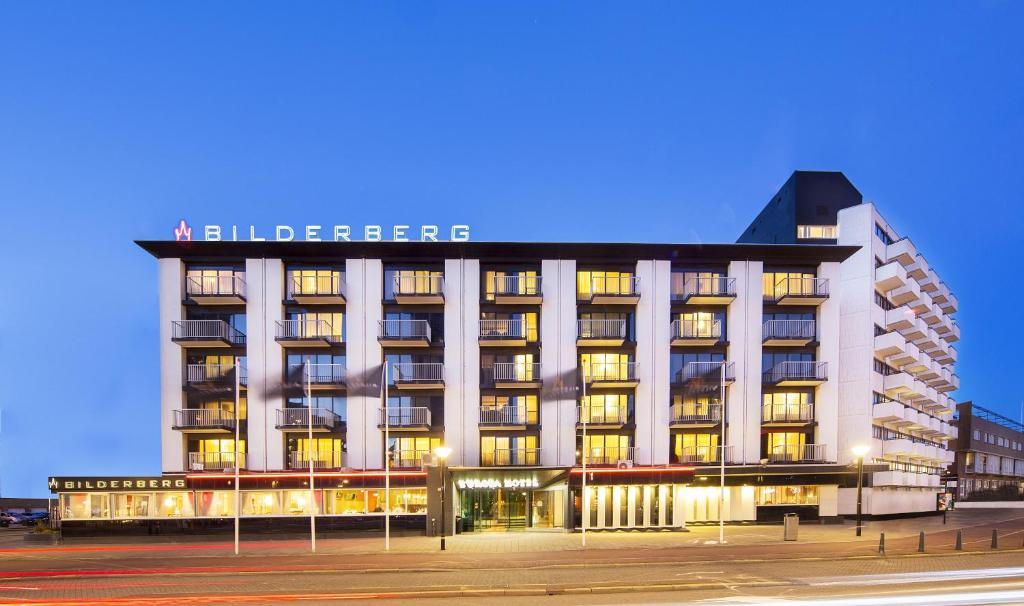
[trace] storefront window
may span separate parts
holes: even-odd
[[[287,515],[310,515],[310,491],[306,490],[286,490],[281,494],[284,506],[283,513]],[[314,499],[319,499],[320,495],[319,491],[314,491],[313,496]],[[264,498],[264,504],[266,499]]]
[[[756,505],[761,506],[784,505],[818,505],[818,486],[758,486],[756,490]]]
[[[267,491],[242,491],[242,516],[260,516],[281,515],[280,493]]]
[[[198,512],[201,517],[233,517],[235,514],[235,493],[228,491],[206,491],[197,493],[197,506]]]
[[[342,490],[331,490],[327,491],[326,512],[331,515],[346,515],[365,514],[367,511],[366,496],[366,492],[362,490],[340,489]]]
[[[164,518],[195,517],[195,513],[193,508],[192,493],[186,492],[155,493],[155,504],[156,506],[155,517]]]
[[[62,503],[62,518],[87,520],[92,519],[110,519],[109,499],[107,494],[95,493],[67,493],[61,495]]]
[[[122,519],[145,518],[150,516],[151,512],[151,494],[136,494],[115,494],[111,495],[114,501],[113,512],[114,519]]]

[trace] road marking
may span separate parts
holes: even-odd
[[[949,581],[1004,578],[1011,577],[1024,577],[1024,567],[974,569],[908,573],[894,573],[845,577],[821,577],[805,579],[793,579],[811,586],[855,586],[884,585],[900,583],[917,583]]]

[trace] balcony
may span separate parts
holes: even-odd
[[[910,373],[916,377],[916,376],[925,372],[930,369],[931,360],[926,355],[922,356],[919,351],[919,355],[910,361],[903,365],[903,370]]]
[[[191,471],[220,471],[233,470],[235,467],[236,453],[232,452],[188,452],[188,469]],[[245,453],[238,453],[237,456],[241,468],[245,468],[246,464]]]
[[[916,319],[913,313],[908,309],[900,307],[885,311],[885,326],[886,330],[891,331],[895,330],[900,331],[910,328],[914,323]]]
[[[883,359],[900,354],[905,353],[906,349],[906,339],[896,331],[874,336],[874,352],[875,356]]]
[[[718,446],[692,446],[684,447],[679,454],[679,463],[696,465],[721,464],[723,454],[726,463],[733,461],[733,445],[728,445],[723,448]]]
[[[699,405],[677,403],[672,405],[670,413],[670,428],[687,428],[716,427],[722,420],[722,406],[717,404]]]
[[[904,406],[901,402],[895,401],[882,401],[875,403],[872,407],[872,417],[876,422],[897,425],[902,425],[907,424],[907,414]]]
[[[933,306],[931,309],[918,315],[918,317],[926,322],[929,326],[933,327],[936,331],[941,333],[939,326],[946,317],[937,306]]]
[[[932,294],[938,291],[939,285],[941,281],[934,269],[929,268],[927,274],[928,274],[926,278],[918,280],[918,282],[921,287],[922,291]]]
[[[909,267],[915,263],[918,255],[916,248],[909,238],[904,238],[894,242],[886,246],[886,259],[889,261],[896,261],[906,268]]]
[[[764,346],[805,346],[815,341],[816,337],[816,322],[811,319],[796,319],[792,320],[764,320],[762,336]]]
[[[226,433],[234,431],[236,425],[234,412],[216,408],[218,409],[192,409],[174,410],[174,420],[172,429],[186,433]]]
[[[721,321],[717,320],[710,322],[679,318],[672,322],[672,346],[712,346],[722,341],[722,326]]]
[[[215,348],[243,347],[246,343],[245,335],[223,320],[183,320],[179,321],[172,321],[172,341],[186,348],[194,347]]]
[[[481,347],[523,347],[528,343],[523,319],[517,318],[515,319],[480,319],[479,324],[479,343]]]
[[[761,418],[762,425],[780,426],[803,426],[813,423],[815,419],[814,414],[814,408],[812,404],[773,404],[763,406]]]
[[[905,343],[903,350],[890,355],[888,359],[889,366],[899,367],[916,362],[921,357],[921,353],[917,347],[911,343]],[[899,336],[899,333],[890,333]]]
[[[494,302],[498,304],[540,304],[542,300],[541,276],[522,274],[517,275],[493,276]]]
[[[708,386],[719,386],[723,384],[730,384],[735,381],[735,363],[719,361],[709,361],[705,362],[688,362],[676,373],[675,382],[683,385],[692,386],[702,384]]]
[[[916,317],[911,323],[909,327],[898,330],[904,337],[907,341],[914,342],[924,337],[929,329],[926,323],[922,320]]]
[[[884,456],[909,457],[915,454],[914,442],[908,437],[889,437],[891,438],[881,440],[881,454]]]
[[[928,360],[926,368],[920,372],[916,373],[916,377],[930,386],[933,387],[935,382],[936,384],[941,377],[941,365],[933,360]]]
[[[394,469],[421,469],[425,460],[433,460],[434,456],[432,452],[428,450],[400,450],[398,451],[390,451],[389,462],[390,467]]]
[[[817,386],[827,381],[827,362],[805,361],[784,361],[778,363],[770,370],[764,373],[763,379],[764,383],[777,386]]]
[[[429,347],[432,342],[432,333],[429,321],[421,319],[389,319],[378,321],[378,342],[384,347],[414,347],[418,348]]]
[[[790,277],[778,279],[771,292],[764,293],[764,302],[777,305],[819,305],[829,298],[829,282],[827,278],[818,278],[817,277]]]
[[[940,339],[935,331],[929,328],[924,330],[924,334],[920,339],[915,340],[915,344],[923,351],[929,351],[939,347]]]
[[[304,389],[308,386],[311,391],[320,391],[338,389],[346,386],[346,365],[325,363],[319,364],[288,364],[288,376],[294,382],[298,382]]]
[[[584,424],[590,429],[615,429],[620,428],[628,422],[628,409],[624,406],[614,406],[593,405],[591,406],[578,406],[576,410],[577,417],[576,428],[582,428]]]
[[[908,307],[917,315],[922,315],[933,309],[933,303],[929,294],[922,292],[921,291],[917,299],[908,303]]]
[[[632,467],[636,454],[636,447],[591,448],[586,459],[586,465],[591,466],[603,466]]]
[[[875,288],[882,292],[888,292],[904,286],[907,282],[907,274],[905,268],[897,262],[890,262],[875,269]]]
[[[313,470],[333,470],[342,469],[347,467],[346,460],[347,453],[340,451],[325,451],[319,452],[315,451],[311,453],[304,451],[290,451],[288,454],[288,464],[290,470],[309,470],[311,462]]]
[[[959,307],[958,303],[958,299],[955,295],[950,292],[948,295],[947,300],[939,305],[942,310],[947,314],[951,314],[957,312]]]
[[[581,371],[583,382],[591,388],[629,388],[636,387],[639,383],[637,362],[620,362],[618,363],[592,363]]]
[[[427,431],[431,429],[432,425],[432,418],[430,409],[427,407],[388,407],[386,418],[387,422],[386,424],[389,429],[402,430]],[[384,429],[385,425],[385,415],[383,409],[378,412],[378,428]]]
[[[516,449],[496,449],[490,452],[481,452],[481,466],[490,467],[512,467],[535,466],[540,465],[541,455],[541,449],[537,448],[520,448]]]
[[[576,343],[578,347],[620,347],[626,342],[626,319],[579,319],[577,323],[577,338]]]
[[[341,327],[334,327],[327,320],[297,319],[274,322],[276,326],[275,340],[284,347],[309,347],[326,348],[342,343]]]
[[[620,276],[614,277],[596,276],[591,279],[589,291],[578,293],[578,300],[597,305],[636,305],[640,300],[639,285],[639,276]]]
[[[782,445],[774,447],[768,454],[769,463],[824,463],[829,461],[827,451],[827,446],[823,444],[807,444],[803,445]]]
[[[538,388],[542,385],[541,374],[541,363],[495,362],[492,368],[492,380],[494,388],[503,389],[533,389]]]
[[[401,363],[393,365],[393,382],[395,387],[400,390],[419,390],[442,389],[444,385],[444,364],[440,362],[427,362],[425,363]]]
[[[403,304],[436,305],[444,303],[444,281],[443,274],[436,272],[432,272],[428,275],[407,275],[395,274],[393,282],[393,295],[396,303]]]
[[[341,305],[346,303],[344,288],[343,274],[339,272],[323,273],[323,275],[300,275],[290,271],[286,285],[286,300],[305,305]]]
[[[907,394],[913,389],[914,380],[911,375],[905,372],[895,372],[897,373],[887,375],[883,377],[883,389],[886,395],[893,398]]]
[[[481,407],[479,425],[483,427],[495,429],[525,429],[528,423],[528,416],[526,406],[513,406],[494,407]]]
[[[915,281],[909,281],[904,285],[888,292],[888,299],[895,305],[904,305],[918,300],[921,296],[920,288]]]
[[[736,297],[736,279],[717,275],[716,277],[691,277],[685,281],[680,299],[683,304],[704,305],[722,305],[731,303]]]
[[[231,364],[214,364],[197,363],[186,365],[184,375],[184,386],[200,390],[216,388],[229,388],[233,389],[235,381],[234,372],[235,366]],[[247,374],[244,366],[240,368],[242,373],[238,380],[243,389],[247,383]]]
[[[244,272],[228,274],[207,276],[194,276],[186,277],[185,285],[186,289],[186,301],[197,304],[206,305],[243,305],[246,301],[246,285]]]
[[[286,432],[308,432],[311,426],[314,433],[320,433],[331,432],[344,424],[339,415],[328,409],[316,408],[312,409],[306,408],[285,408],[277,410],[275,427],[279,430]]]
[[[928,278],[929,266],[926,260],[922,255],[918,254],[912,264],[906,267],[907,274],[915,280],[919,282]]]

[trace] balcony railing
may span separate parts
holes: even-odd
[[[621,463],[631,463],[635,461],[636,447],[626,447],[592,448],[588,454],[587,461],[587,465],[617,465]]]
[[[707,424],[711,423],[716,424],[720,422],[722,417],[722,407],[718,404],[703,405],[699,406],[683,404],[674,404],[671,408],[671,417],[670,422],[674,424]]]
[[[814,340],[816,337],[816,324],[814,319],[789,319],[787,320],[766,320],[763,324],[762,340],[786,340],[803,341]]]
[[[628,419],[628,409],[624,406],[583,405],[577,407],[577,424],[608,425],[622,425],[626,423]]]
[[[783,445],[775,446],[769,454],[769,462],[776,463],[817,462],[823,462],[827,461],[827,449],[825,444],[806,444],[804,445]]]
[[[711,339],[720,340],[722,335],[722,326],[721,321],[717,320],[711,322],[680,318],[672,321],[672,338],[685,340],[690,339],[698,340]]]
[[[246,293],[245,273],[241,272],[211,276],[190,276],[186,278],[186,296],[191,297],[236,297],[244,300]]]
[[[622,275],[620,276],[592,276],[590,284],[590,297],[611,295],[612,296],[639,296],[639,276]]]
[[[518,275],[493,276],[493,285],[495,297],[537,297],[541,295],[541,276],[534,275],[516,274]]]
[[[764,292],[764,299],[773,302],[778,302],[788,299],[820,299],[829,297],[829,284],[827,278],[821,278],[806,276],[804,277],[787,277],[778,279],[772,287],[770,292]]]
[[[493,383],[534,383],[541,381],[541,363],[500,362],[495,362],[492,369]]]
[[[286,408],[277,410],[277,428],[284,429],[308,429],[311,424],[314,429],[333,429],[342,423],[339,415],[329,409],[315,408],[311,410],[307,408]]]
[[[293,300],[297,297],[344,297],[343,278],[341,272],[333,272],[327,275],[303,275],[296,273],[290,273],[287,283],[287,299]]]
[[[481,319],[479,322],[479,335],[482,340],[525,340],[524,321],[520,318],[513,319]]]
[[[172,340],[179,341],[201,341],[222,342],[228,345],[240,346],[245,344],[245,335],[223,320],[182,320],[180,321],[172,321]]]
[[[679,463],[698,464],[720,463],[723,452],[723,448],[719,446],[688,446],[683,448],[679,455]],[[724,447],[725,462],[732,461],[732,456],[733,445],[728,445]]]
[[[430,324],[428,320],[418,319],[388,319],[378,321],[378,335],[380,340],[411,341],[419,340],[428,342],[432,342],[432,334]]]
[[[341,327],[334,327],[331,322],[324,320],[302,319],[293,319],[276,322],[276,340],[322,340],[330,342],[342,342]]]
[[[174,410],[174,428],[181,429],[233,429],[235,425],[235,412],[221,409],[184,409],[182,410]]]
[[[490,452],[481,452],[481,466],[535,466],[540,464],[540,458],[541,449],[537,448],[520,448],[516,449],[496,449]]]
[[[346,381],[346,368],[345,364],[327,363],[305,364],[299,363],[297,364],[289,364],[288,369],[290,377],[304,384],[308,381],[312,386],[335,385],[344,385]]]
[[[313,470],[336,469],[340,469],[346,467],[346,453],[342,451],[313,451],[312,453],[305,451],[289,451],[289,469],[296,470],[309,469],[311,460]]]
[[[420,363],[399,363],[393,365],[393,379],[395,383],[443,383],[444,377],[444,364],[440,362],[422,362]]]
[[[624,340],[626,337],[626,319],[579,319],[577,322],[577,338],[584,340],[588,339],[601,340],[611,339],[612,340]]]
[[[685,383],[697,381],[711,382],[717,384],[724,378],[725,382],[730,382],[735,380],[734,363],[722,361],[692,361],[686,363],[677,373],[677,383]]]
[[[235,469],[236,454],[233,452],[189,452],[188,457],[189,469],[193,471],[201,471]],[[245,453],[238,453],[239,468],[245,468],[246,462]]]
[[[439,296],[443,294],[444,277],[442,273],[432,273],[428,275],[404,275],[395,273],[393,281],[393,293],[397,296]]]
[[[736,294],[736,279],[725,276],[709,276],[705,277],[691,277],[684,282],[682,292],[678,295],[684,300],[709,298],[707,299],[733,298]]]
[[[402,407],[388,407],[387,412],[387,426],[397,428],[419,427],[422,428],[431,426],[431,410],[427,407]],[[379,421],[378,425],[382,428],[385,424],[385,410],[380,410],[378,415]]]
[[[787,382],[819,382],[827,380],[827,362],[807,361],[785,361],[777,363],[771,370],[764,373],[764,382],[773,384]]]
[[[634,382],[638,380],[638,366],[636,362],[621,362],[617,363],[592,363],[582,369],[583,381],[588,384],[593,383],[630,382]]]
[[[395,451],[389,451],[390,465],[393,468],[406,469],[419,469],[423,467],[423,460],[424,456],[430,457],[434,456],[430,450],[401,450]]]
[[[192,364],[187,364],[185,370],[185,382],[190,385],[209,384],[224,384],[234,382],[233,371],[235,367],[233,364],[213,364],[196,363]],[[247,381],[247,374],[244,366],[240,366],[242,374],[240,378],[240,383],[244,386]]]
[[[481,407],[480,412],[480,425],[485,426],[519,426],[526,425],[528,420],[527,411],[526,406],[505,406],[501,407]]]
[[[771,404],[762,406],[762,423],[807,423],[814,420],[814,410],[812,404],[795,404],[791,405],[787,404]]]

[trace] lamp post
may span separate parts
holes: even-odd
[[[855,535],[860,537],[862,533],[862,499],[863,477],[863,470],[864,456],[869,452],[869,447],[865,445],[859,445],[852,448],[852,452],[857,458],[857,485],[856,508],[856,524]]]
[[[446,546],[446,513],[445,496],[446,490],[445,467],[445,461],[452,451],[451,447],[439,446],[434,449],[434,453],[440,462],[440,474],[441,486],[440,490],[441,520],[441,529],[440,550],[445,552]]]

